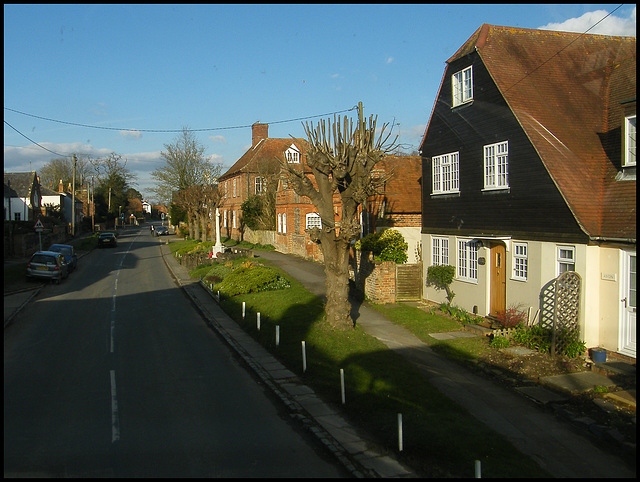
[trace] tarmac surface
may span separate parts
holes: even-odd
[[[592,371],[546,378],[541,385],[521,388],[515,391],[496,383],[438,355],[427,345],[405,329],[395,325],[367,304],[353,301],[352,313],[357,325],[414,364],[436,388],[507,439],[519,450],[529,455],[544,469],[555,477],[636,477],[636,472],[607,450],[601,449],[593,438],[563,421],[540,406],[563,400],[563,395],[613,383],[607,376]],[[241,329],[219,306],[214,296],[198,281],[190,278],[187,270],[171,255],[166,238],[159,241],[164,261],[178,283],[199,309],[211,327],[217,330],[273,392],[287,405],[293,417],[298,419],[328,447],[355,477],[417,477],[415,473],[392,456],[378,453],[357,430],[329,405],[324,402],[266,350]],[[325,296],[324,270],[321,264],[277,252],[261,251],[255,254],[277,265],[302,282],[308,290],[321,297]],[[39,291],[40,287],[4,296],[4,322],[6,327]],[[469,332],[453,332],[443,336],[469,336]],[[632,397],[635,407],[635,392]]]

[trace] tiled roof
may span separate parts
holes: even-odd
[[[393,172],[392,176],[386,183],[384,194],[388,202],[387,211],[391,213],[421,213],[422,208],[421,203],[421,195],[422,159],[420,156],[402,156],[388,155],[374,167],[376,170],[383,169],[386,173]]]
[[[280,161],[284,161],[284,153],[293,143],[304,151],[306,145],[306,141],[301,139],[285,138],[267,138],[260,141],[255,145],[251,147],[228,171],[221,176],[219,180],[222,181],[235,175],[241,172],[258,172],[260,163],[272,163]]]
[[[636,239],[636,181],[615,181],[621,159],[611,159],[603,145],[603,137],[621,125],[622,113],[618,117],[618,125],[609,125],[611,110],[620,109],[620,100],[635,98],[636,78],[636,38],[619,37],[494,26],[483,24],[447,63],[452,62],[476,50],[504,98],[523,128],[581,227],[592,239],[601,237]],[[617,142],[623,142],[620,134]]]
[[[27,198],[30,196],[30,191],[33,185],[36,174],[35,170],[30,172],[18,173],[4,173],[4,184],[7,185],[7,182],[10,181],[11,189],[17,193],[18,197]]]

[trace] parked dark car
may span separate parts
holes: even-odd
[[[115,234],[108,232],[100,233],[98,239],[98,248],[109,247],[117,247],[117,240]]]
[[[49,251],[39,251],[34,253],[27,264],[26,273],[27,281],[35,278],[48,279],[58,284],[63,279],[67,278],[69,273],[67,264],[62,254],[57,252]]]
[[[169,231],[167,227],[163,226],[157,226],[159,227],[155,228],[155,235],[158,236],[165,235],[169,235]]]
[[[69,272],[73,271],[77,266],[77,256],[74,247],[70,245],[58,244],[52,244],[48,249],[48,251],[56,252],[60,253],[64,256],[66,264],[68,265]]]

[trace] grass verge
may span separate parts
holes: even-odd
[[[474,418],[464,409],[440,393],[408,362],[359,328],[345,332],[332,331],[325,323],[324,307],[321,300],[304,289],[301,283],[279,270],[280,274],[288,279],[291,287],[283,290],[258,292],[222,299],[221,304],[224,311],[326,401],[337,406],[354,425],[360,427],[374,439],[382,450],[392,453],[427,477],[472,477],[475,460],[481,460],[483,477],[549,477],[534,461],[517,450],[504,438]],[[451,320],[426,313],[420,309],[399,305],[386,305],[393,318],[412,325],[418,333],[451,330]],[[403,452],[398,452],[397,413],[403,414]],[[341,406],[340,369],[345,372],[346,404]],[[302,340],[306,346],[307,371],[302,370]],[[200,277],[208,268],[202,267],[192,273],[192,277]],[[172,251],[180,250],[179,242],[170,244]],[[279,326],[279,343],[276,347],[275,327]],[[241,312],[243,301],[246,309],[244,319]],[[260,330],[257,326],[257,313],[260,313]],[[452,347],[453,352],[465,350]]]

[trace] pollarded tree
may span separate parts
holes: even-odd
[[[328,323],[334,328],[344,330],[354,327],[350,312],[348,274],[350,245],[359,235],[358,207],[371,195],[376,194],[386,179],[373,175],[374,166],[393,149],[395,141],[387,144],[391,134],[385,134],[388,125],[384,124],[377,139],[376,134],[377,117],[369,116],[368,125],[363,118],[362,103],[358,104],[359,113],[356,125],[345,116],[343,125],[335,116],[333,123],[322,121],[314,128],[305,122],[304,126],[309,142],[306,163],[312,174],[313,178],[285,163],[286,172],[292,187],[297,194],[308,197],[315,206],[322,221],[322,228],[315,227],[306,231],[313,241],[319,243],[324,257],[327,299],[325,308]],[[339,194],[341,218],[337,218],[334,209],[334,194]]]

